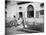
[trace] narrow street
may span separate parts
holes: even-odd
[[[6,34],[10,35],[13,34],[21,34],[32,33],[38,33],[40,31],[30,30],[17,27],[14,27],[14,26],[10,28],[6,28]]]
[[[16,31],[20,29],[21,28],[14,27],[14,26],[10,28],[6,28],[6,35],[14,34],[18,34],[22,33],[22,34],[27,32]]]

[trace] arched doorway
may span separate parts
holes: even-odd
[[[30,18],[34,17],[34,7],[32,5],[28,5],[27,10],[27,17]]]

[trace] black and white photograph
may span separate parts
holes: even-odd
[[[39,2],[27,1],[23,1],[19,0],[21,1],[13,0],[5,0],[5,35],[9,35],[18,34],[25,34],[38,33],[44,33],[44,2]]]

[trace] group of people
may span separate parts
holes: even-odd
[[[24,26],[24,21],[22,17],[19,17],[17,20],[15,16],[14,16],[15,25],[23,27],[21,26]]]

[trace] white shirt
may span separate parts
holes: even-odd
[[[22,22],[22,18],[19,19],[21,20],[17,20],[18,24],[21,24]]]

